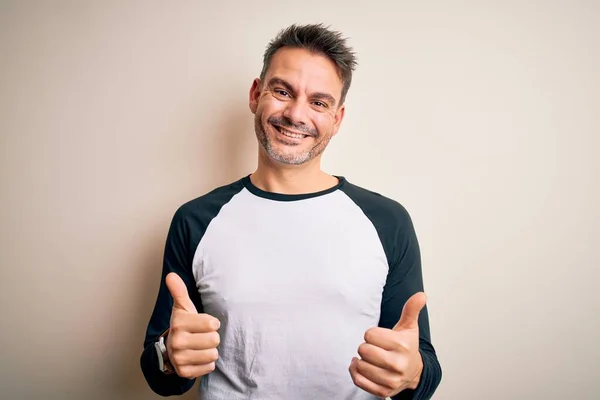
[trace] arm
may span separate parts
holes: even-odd
[[[156,302],[147,329],[140,361],[142,371],[147,382],[151,389],[156,393],[163,396],[180,395],[186,392],[193,386],[195,379],[182,378],[175,374],[168,375],[160,371],[158,360],[154,344],[162,333],[169,329],[173,303],[173,299],[166,285],[165,279],[168,273],[175,272],[182,278],[188,290],[189,295],[198,312],[202,312],[202,306],[200,296],[195,287],[195,282],[191,268],[194,248],[189,229],[180,209],[175,215],[171,223],[166,243],[160,285]]]
[[[396,240],[397,244],[393,252],[395,263],[390,268],[383,294],[379,327],[391,329],[399,319],[404,305],[412,295],[424,290],[421,262],[420,249],[413,225],[408,213],[404,213]],[[412,400],[430,399],[439,385],[442,375],[442,370],[437,358],[435,350],[431,342],[427,305],[421,311],[418,318],[419,334],[419,350],[423,364],[423,368],[415,389],[406,389],[392,398],[395,400]]]

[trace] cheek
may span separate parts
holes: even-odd
[[[272,96],[266,96],[261,99],[259,103],[259,107],[264,110],[265,113],[269,114],[276,113],[283,110],[283,103],[279,101]]]
[[[255,115],[258,120],[262,121],[262,123],[266,123],[267,118],[268,119],[272,112],[268,106],[268,105],[261,102],[259,104]]]
[[[316,127],[321,135],[330,135],[333,133],[335,120],[328,115],[321,114],[316,118],[313,121]]]

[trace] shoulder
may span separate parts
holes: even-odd
[[[396,227],[408,225],[412,227],[412,223],[410,215],[406,208],[398,201],[379,193],[351,183],[346,180],[341,189],[373,222],[388,224],[393,223]]]
[[[173,223],[192,222],[202,222],[206,223],[216,216],[222,207],[226,204],[238,193],[244,188],[243,178],[236,181],[216,188],[198,197],[188,201],[183,204],[177,209],[173,218]]]
[[[419,247],[414,226],[410,215],[406,208],[397,201],[381,194],[358,186],[350,183],[346,182],[342,189],[346,195],[354,201],[373,225],[377,232],[386,254],[390,266],[400,265],[402,260],[415,259],[418,257]],[[406,254],[410,254],[412,258],[407,258]]]

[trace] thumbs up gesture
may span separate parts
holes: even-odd
[[[199,314],[189,296],[184,282],[176,273],[169,273],[166,278],[166,285],[174,300],[170,322],[170,327],[166,342],[168,357],[176,372],[181,377],[191,379],[206,375],[215,369],[215,362],[218,358],[217,346],[220,342],[220,337],[217,331],[220,326],[219,320],[207,314]]]
[[[399,322],[391,329],[387,329],[378,327],[367,330],[364,336],[365,342],[359,346],[358,351],[361,359],[353,358],[349,368],[350,374],[355,385],[372,394],[382,397],[391,397],[408,388],[415,389],[419,382],[423,364],[419,349],[419,336],[418,317],[420,312],[426,303],[426,294],[419,292],[412,296],[405,304]]]

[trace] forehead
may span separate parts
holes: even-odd
[[[311,53],[307,50],[294,48],[282,48],[277,51],[272,58],[264,81],[268,82],[272,77],[277,77],[285,80],[297,88],[297,90],[309,92],[327,92],[334,96],[338,100],[340,97],[343,84],[338,74],[334,63],[326,57],[318,54]]]

